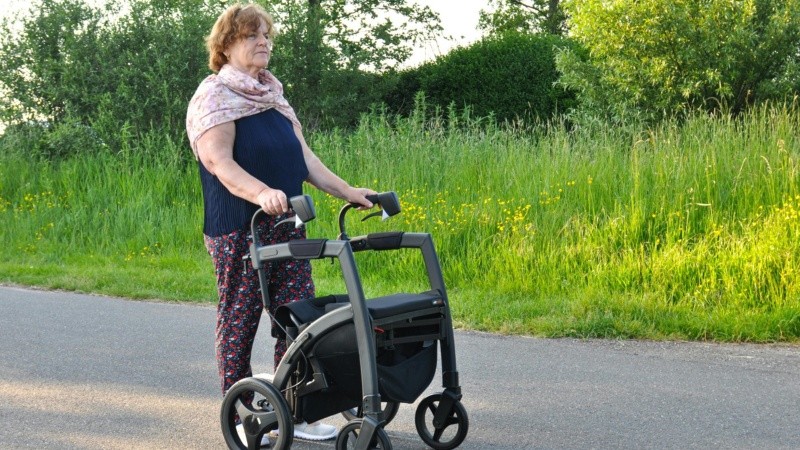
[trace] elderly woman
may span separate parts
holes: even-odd
[[[307,181],[318,189],[349,202],[368,208],[373,206],[364,196],[376,193],[370,189],[352,187],[327,168],[307,145],[294,111],[282,94],[282,85],[266,68],[270,60],[274,31],[272,19],[261,6],[236,4],[223,11],[207,39],[210,69],[215,72],[202,82],[190,102],[187,114],[187,133],[199,166],[204,202],[204,233],[206,246],[215,266],[219,299],[216,330],[216,356],[224,394],[237,380],[253,375],[249,359],[263,308],[257,274],[252,268],[243,264],[242,258],[247,255],[251,237],[248,229],[250,217],[260,207],[269,215],[258,224],[264,245],[304,238],[304,231],[288,227],[273,227],[288,214],[288,198],[302,193],[303,183]],[[278,305],[315,295],[310,264],[307,260],[273,263],[268,272],[269,311],[273,313]],[[296,437],[319,440],[334,438],[337,430],[331,425],[302,423],[295,426]],[[276,367],[286,350],[286,341],[276,339],[274,360]]]

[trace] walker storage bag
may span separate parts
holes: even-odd
[[[381,401],[413,403],[431,383],[437,368],[437,340],[441,334],[441,320],[443,316],[439,308],[443,303],[435,291],[419,294],[399,294],[366,301],[375,326],[376,359]],[[312,363],[301,370],[312,370],[315,364],[324,377],[327,388],[313,391],[300,398],[301,404],[299,410],[306,421],[311,422],[360,405],[362,397],[362,389],[358,350],[354,325],[350,322],[325,332],[308,356]],[[347,295],[332,295],[282,305],[277,309],[275,319],[286,331],[290,339],[295,338],[306,326],[332,309],[349,305]]]

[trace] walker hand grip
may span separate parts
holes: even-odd
[[[308,195],[298,195],[290,198],[289,202],[292,209],[299,218],[304,223],[314,219],[316,217],[314,205],[312,198]]]
[[[295,217],[285,219],[274,225],[277,227],[285,223],[289,223],[294,222],[298,227],[307,222],[315,219],[316,215],[313,200],[309,195],[292,196],[289,200],[289,204],[291,208],[295,213]],[[268,214],[263,209],[259,208],[253,215],[251,219],[251,231],[253,238],[253,242],[260,242],[259,234],[257,226],[257,219],[262,215]]]
[[[393,216],[400,213],[401,209],[398,197],[394,191],[387,191],[379,194],[367,195],[365,198],[374,204],[378,204],[388,216]]]

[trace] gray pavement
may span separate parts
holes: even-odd
[[[464,398],[471,429],[461,449],[692,449],[800,449],[800,347],[789,345],[723,345],[699,343],[539,339],[457,331],[456,342]],[[134,301],[96,296],[0,287],[0,448],[85,449],[219,449],[224,447],[218,423],[220,396],[213,354],[214,308],[209,306]],[[414,406],[404,405],[387,430],[395,449],[425,449],[413,426]],[[256,372],[270,371],[272,344],[265,331],[260,336],[253,362]],[[334,443],[295,442],[296,449],[331,449]],[[328,421],[343,426],[344,420],[336,416]],[[438,378],[428,391],[437,392]]]

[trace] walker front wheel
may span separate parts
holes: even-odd
[[[346,450],[355,449],[360,434],[362,423],[361,419],[357,419],[347,423],[340,431],[336,441],[336,450]],[[371,450],[391,450],[392,446],[388,436],[382,427],[377,427],[368,448]]]
[[[220,418],[223,435],[227,446],[231,449],[244,450],[256,450],[261,447],[262,437],[268,440],[271,449],[284,450],[290,448],[293,440],[294,430],[293,420],[285,400],[278,389],[265,380],[251,377],[243,379],[233,385],[224,397],[222,405]]]
[[[415,417],[415,424],[419,435],[426,444],[436,450],[450,450],[459,446],[467,435],[469,423],[466,410],[459,400],[454,400],[449,411],[438,411],[442,407],[442,394],[434,394],[422,400],[417,409]],[[441,413],[445,419],[437,424],[435,420],[437,413]]]

